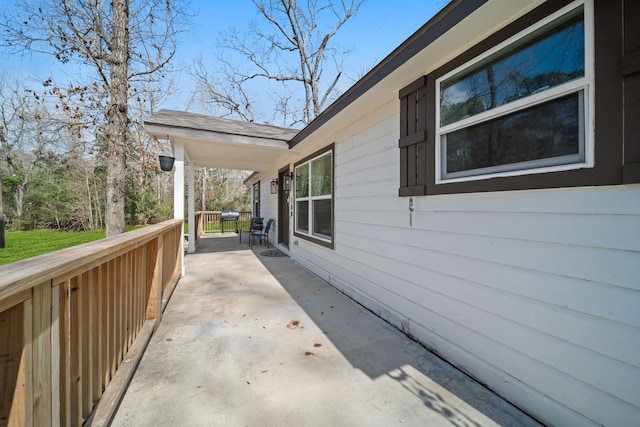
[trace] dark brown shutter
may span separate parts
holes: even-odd
[[[422,77],[403,89],[399,92],[400,104],[400,136],[399,140],[400,160],[400,180],[399,197],[426,195],[427,170],[426,142],[427,138],[426,119],[427,114],[426,89],[426,77]]]
[[[624,184],[640,182],[640,61],[640,27],[637,20],[640,15],[640,3],[636,0],[625,0],[623,5],[624,15],[624,40],[623,47],[624,55],[622,59],[622,71],[624,82],[623,90],[624,102],[624,155],[623,180]]]

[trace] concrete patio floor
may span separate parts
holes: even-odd
[[[536,422],[430,352],[287,257],[269,257],[261,255],[267,247],[256,245],[252,250],[234,234],[206,236],[198,241],[198,252],[185,257],[187,275],[177,285],[158,330],[152,338],[111,426],[496,426],[540,426]]]

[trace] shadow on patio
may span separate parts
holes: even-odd
[[[286,257],[265,256],[266,247],[257,245],[250,250],[244,236],[240,245],[237,235],[212,235],[199,240],[197,253],[185,257],[187,275],[178,284],[158,330],[152,339],[112,424],[116,426],[186,425],[195,426],[264,426],[268,425],[347,426],[427,425],[432,426],[534,426],[538,424],[365,309]]]

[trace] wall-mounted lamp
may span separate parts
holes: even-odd
[[[159,155],[159,161],[160,169],[163,171],[170,171],[173,169],[175,158],[169,156]]]
[[[278,192],[278,180],[276,179],[272,179],[271,182],[270,193],[273,194],[277,194]]]
[[[283,190],[287,192],[290,192],[292,188],[291,187],[292,185],[293,173],[289,173],[291,174],[283,175]]]

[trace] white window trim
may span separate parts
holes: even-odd
[[[594,21],[592,0],[580,0],[567,5],[533,25],[502,42],[464,64],[436,79],[435,90],[436,133],[435,138],[435,184],[483,180],[498,177],[506,177],[589,168],[593,168],[595,153],[594,142],[595,138],[594,131],[594,64]],[[445,126],[440,127],[440,85],[444,80],[469,68],[488,57],[577,8],[584,5],[585,70],[584,77],[481,113]],[[520,163],[521,167],[530,163],[534,167],[515,170],[491,172],[492,168],[485,168],[469,176],[450,178],[443,178],[442,161],[443,161],[442,136],[447,133],[524,109],[538,105],[561,96],[577,92],[583,89],[584,109],[583,119],[584,133],[584,162],[545,166],[543,161],[538,160]]]
[[[295,187],[293,188],[294,196],[294,206],[296,207],[296,211],[294,215],[295,232],[301,235],[328,243],[333,243],[333,237],[320,234],[314,233],[313,228],[313,201],[320,200],[333,200],[334,184],[333,182],[334,178],[333,174],[334,166],[334,158],[333,147],[322,153],[299,164],[294,167],[294,176],[296,176],[296,170],[304,165],[308,165],[309,169],[309,181],[308,196],[297,198]],[[312,175],[311,164],[312,162],[329,154],[331,161],[331,175],[332,179],[331,186],[331,192],[329,195],[311,196],[311,189]],[[308,201],[308,222],[309,230],[305,231],[298,228],[298,221],[297,202],[300,201]],[[333,222],[333,210],[332,212],[332,224]]]

